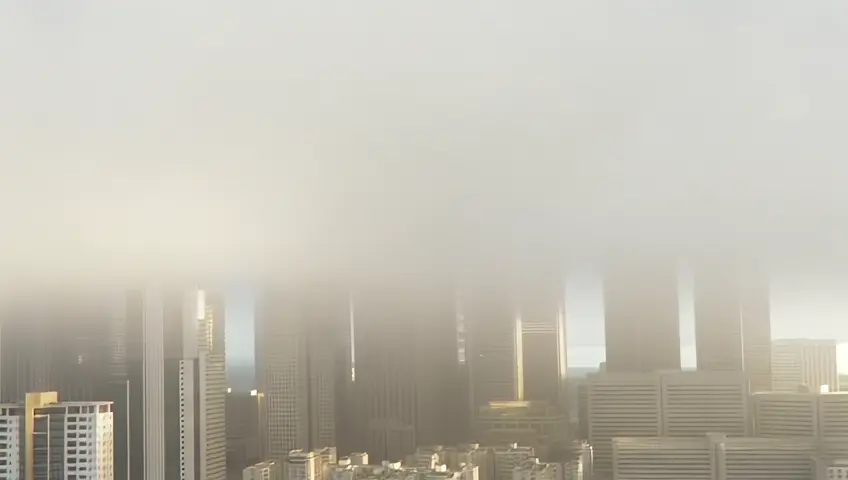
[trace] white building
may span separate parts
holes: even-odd
[[[59,472],[62,479],[93,480],[110,480],[114,479],[113,442],[113,421],[112,404],[108,402],[59,402],[56,392],[28,393],[24,404],[0,404],[0,424],[6,427],[0,441],[0,456],[6,461],[0,470],[0,479],[25,479],[47,478]]]
[[[661,377],[662,401],[662,435],[677,437],[697,437],[712,432],[718,432],[731,436],[751,436],[751,416],[749,412],[749,398],[750,390],[748,378],[744,373],[732,371],[689,371],[664,373]]]
[[[491,447],[494,464],[494,480],[512,480],[514,468],[535,457],[535,451],[532,447],[522,446],[515,444],[511,444],[501,447]]]
[[[814,392],[818,392],[825,388],[830,391],[839,391],[839,378],[837,370],[836,340],[796,339],[774,340],[772,347],[772,364],[773,386],[774,391],[785,392],[797,392],[801,386],[805,386]]]
[[[709,439],[705,436],[694,438],[648,437],[644,438],[618,438],[613,440],[613,471],[615,480],[714,480],[714,468]]]
[[[760,437],[781,438],[789,437],[818,439],[819,435],[819,403],[820,393],[791,393],[765,392],[754,394],[753,399],[755,434]]]
[[[331,468],[337,464],[337,456],[335,447],[328,447],[323,449],[306,452],[302,450],[294,450],[289,453],[283,466],[284,472],[284,476],[286,480],[324,480],[329,478]]]
[[[587,377],[587,387],[589,442],[594,448],[594,472],[600,476],[612,474],[612,439],[619,437],[653,437],[660,436],[662,431],[661,418],[661,379],[659,374],[631,374],[601,373]]]
[[[732,438],[717,434],[713,434],[699,438],[621,438],[614,441],[614,459],[615,480],[748,480],[756,478],[765,478],[777,480],[810,480],[815,468],[814,460],[817,450],[816,442],[809,439],[788,439],[741,437]]]
[[[812,477],[814,469],[814,457],[817,453],[817,442],[807,439],[733,438],[727,438],[719,443],[717,452],[718,472],[717,480],[749,480],[755,478],[768,478],[772,480],[804,480]]]
[[[279,476],[278,465],[274,462],[263,462],[247,467],[243,470],[242,477],[243,480],[279,480]]]

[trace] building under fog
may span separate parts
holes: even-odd
[[[681,369],[680,350],[678,285],[678,272],[676,264],[671,261],[661,261],[651,262],[646,260],[637,262],[610,264],[604,274],[606,365],[607,371],[614,373],[647,373],[665,370],[677,370]]]
[[[773,341],[772,352],[773,385],[774,391],[785,392],[796,392],[800,388],[808,388],[816,393],[824,387],[830,391],[839,391],[839,377],[837,369],[837,342],[833,340],[801,339],[783,339]]]
[[[265,423],[262,434],[262,443],[268,458],[282,465],[291,450],[310,451],[319,448],[335,446],[338,438],[337,429],[345,418],[338,418],[340,395],[344,393],[339,386],[341,364],[338,356],[349,355],[350,329],[349,300],[344,292],[322,286],[303,287],[267,288],[259,297],[256,310],[256,357],[258,389],[263,395],[262,407]]]

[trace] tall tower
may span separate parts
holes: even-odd
[[[226,460],[226,402],[227,390],[225,338],[226,326],[226,304],[224,295],[219,292],[202,292],[201,313],[203,317],[200,323],[198,364],[200,375],[200,416],[200,457],[201,461],[198,479],[219,480],[226,480],[227,471]]]
[[[534,401],[545,401],[554,406],[564,407],[566,370],[567,369],[565,323],[563,298],[564,286],[556,283],[541,286],[533,284],[523,286],[524,293],[520,295],[518,308],[522,330],[522,340],[524,383],[524,399]]]
[[[695,274],[695,323],[698,369],[717,371],[745,371],[749,376],[753,392],[771,391],[771,356],[770,303],[768,277],[763,274],[746,271],[727,263],[710,264],[702,265]]]
[[[697,366],[698,370],[717,371],[744,371],[743,337],[740,300],[740,283],[739,272],[734,269],[711,265],[700,268],[695,274],[694,291]]]
[[[338,347],[350,333],[348,298],[339,291],[318,286],[267,289],[258,301],[256,314],[256,341],[257,379],[263,398],[264,417],[267,421],[263,441],[270,460],[283,462],[291,450],[301,449],[306,451],[336,445],[336,415],[338,411],[336,387],[340,378],[336,371],[340,363],[338,356],[346,354],[346,349]]]
[[[416,375],[416,355],[415,318],[408,293],[398,288],[372,288],[359,288],[354,294],[354,316],[356,376],[356,394],[360,409],[361,429],[365,438],[364,449],[373,461],[398,461],[416,449],[416,428],[418,416],[415,379]]]
[[[668,261],[659,261],[655,263],[641,261],[632,263],[620,263],[613,265],[605,272],[604,283],[606,355],[606,368],[608,372],[640,372],[644,373],[662,370],[677,370],[681,369],[680,352],[678,283],[678,273],[675,263]]]
[[[772,347],[770,315],[770,282],[767,272],[747,272],[743,279],[741,293],[741,308],[743,339],[743,351],[745,362],[745,370],[750,379],[752,392],[766,392],[772,390]]]
[[[523,375],[523,358],[522,327],[518,310],[515,305],[514,297],[507,287],[475,287],[463,293],[461,302],[465,326],[467,334],[466,343],[467,361],[471,386],[471,410],[476,415],[477,408],[492,401],[515,400],[523,399],[524,394]]]
[[[207,468],[219,462],[216,441],[210,442],[210,434],[219,433],[215,395],[209,396],[209,388],[214,387],[216,374],[210,371],[209,348],[206,344],[210,326],[200,291],[192,289],[161,290],[155,287],[131,291],[127,295],[126,332],[126,364],[129,392],[128,410],[130,478],[147,480],[220,478],[217,467]],[[212,426],[203,414],[211,414]],[[213,458],[203,458],[204,453]]]

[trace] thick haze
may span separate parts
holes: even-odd
[[[79,272],[122,273],[129,269],[248,269],[272,265],[296,271],[377,273],[449,266],[498,268],[528,261],[552,263],[632,246],[697,253],[731,247],[745,253],[826,263],[845,260],[848,169],[846,154],[848,3],[837,1],[549,1],[525,2],[269,1],[208,1],[7,0],[0,2],[0,271],[45,274]]]

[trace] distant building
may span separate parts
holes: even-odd
[[[839,378],[837,367],[836,340],[796,339],[775,340],[772,346],[772,358],[773,390],[780,392],[796,392],[800,386],[804,385],[814,392],[819,392],[824,386],[830,391],[839,391]]]
[[[491,402],[487,405],[479,408],[475,424],[475,439],[485,445],[494,445],[510,443],[516,443],[533,447],[540,456],[547,457],[548,447],[564,444],[568,439],[568,418],[561,410],[546,402],[518,401],[506,401],[502,402]]]
[[[226,399],[226,417],[231,420],[226,423],[227,437],[227,467],[229,472],[233,474],[242,472],[244,468],[259,463],[265,456],[262,447],[260,432],[263,424],[261,403],[264,398],[263,394],[255,390],[248,392],[228,392]]]
[[[57,392],[28,393],[22,404],[0,404],[0,426],[6,432],[0,445],[0,478],[17,479],[47,480],[53,478],[110,480],[115,478],[113,452],[113,421],[112,404],[108,402],[59,402]]]
[[[512,480],[564,480],[564,465],[557,463],[540,463],[537,457],[526,461],[513,469],[513,473]]]
[[[648,373],[664,370],[679,370],[681,366],[679,325],[678,274],[674,261],[647,259],[641,259],[633,263],[626,262],[610,265],[604,275],[606,370],[611,373]]]
[[[329,480],[331,468],[337,464],[337,455],[334,447],[327,447],[322,449],[308,452],[297,450],[291,451],[287,457],[283,467],[283,473],[285,480]]]
[[[257,301],[256,322],[256,354],[258,390],[263,393],[263,419],[262,443],[268,458],[282,465],[291,450],[309,451],[336,445],[338,431],[344,418],[336,418],[341,409],[337,403],[346,385],[342,371],[346,355],[348,368],[350,364],[350,317],[348,296],[342,291],[321,285],[314,286],[271,288],[265,289]]]
[[[278,464],[274,462],[261,462],[245,468],[242,473],[242,480],[282,480],[280,473]]]

